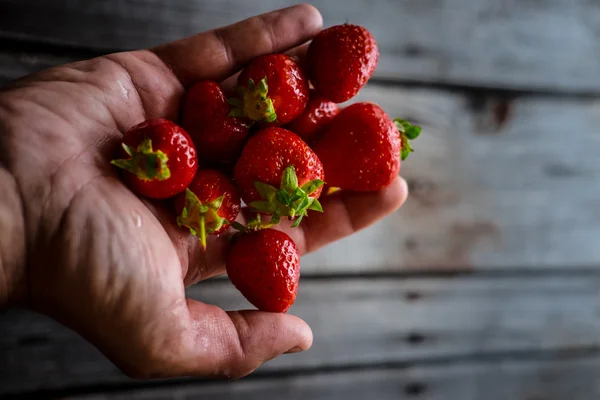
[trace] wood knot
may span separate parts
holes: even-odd
[[[427,340],[426,339],[425,335],[422,334],[417,332],[412,332],[407,335],[406,340],[409,343],[413,345],[418,345],[423,343]]]
[[[410,302],[420,300],[423,296],[421,293],[413,291],[410,291],[405,294],[405,299]]]
[[[406,395],[416,397],[422,395],[427,389],[427,385],[423,383],[417,382],[410,382],[410,383],[405,384],[404,391]]]
[[[513,99],[505,95],[500,95],[496,97],[490,97],[486,95],[476,95],[471,97],[470,102],[470,107],[474,115],[474,123],[475,133],[480,134],[498,134],[509,121],[512,115],[513,103]]]

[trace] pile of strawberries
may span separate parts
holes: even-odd
[[[111,163],[122,169],[124,182],[138,195],[156,199],[172,199],[179,226],[197,236],[205,252],[206,236],[221,234],[231,226],[240,231],[232,239],[226,262],[228,276],[237,289],[258,309],[273,312],[286,312],[295,301],[300,273],[300,259],[296,245],[288,235],[271,228],[287,217],[296,228],[310,212],[323,212],[319,199],[325,183],[331,188],[352,191],[378,191],[391,184],[399,172],[400,164],[412,150],[409,141],[419,136],[420,128],[401,120],[391,120],[377,104],[359,101],[339,111],[337,104],[350,100],[364,87],[376,68],[379,54],[375,38],[363,27],[344,23],[324,30],[309,45],[305,65],[301,67],[295,59],[283,54],[271,54],[255,58],[240,74],[237,83],[237,97],[228,98],[218,82],[201,81],[189,88],[183,100],[180,125],[164,119],[150,119],[132,128],[124,135],[120,156]],[[245,226],[235,222],[243,202],[254,216]]]

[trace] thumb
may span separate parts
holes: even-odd
[[[185,375],[222,377],[229,378],[239,378],[249,374],[266,362],[286,352],[294,352],[306,350],[312,345],[312,332],[309,326],[301,319],[290,314],[270,313],[250,310],[226,312],[218,307],[188,299],[187,301],[191,319],[196,331],[196,348],[198,352],[194,362],[189,363],[190,369]]]

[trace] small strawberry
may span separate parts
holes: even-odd
[[[263,229],[244,233],[236,237],[226,259],[226,271],[231,282],[249,302],[262,311],[278,313],[286,313],[295,301],[297,293],[300,274],[300,257],[296,245],[288,235],[280,231],[272,229]]]
[[[150,119],[133,127],[125,133],[122,142],[121,159],[112,160],[111,164],[124,170],[123,178],[127,185],[135,192],[140,195],[151,198],[160,199],[170,198],[184,191],[194,177],[198,167],[198,161],[195,147],[188,133],[181,127],[166,119]]]
[[[345,102],[355,96],[366,84],[376,69],[379,59],[379,51],[375,40],[371,33],[363,27],[350,24],[344,24],[331,27],[320,32],[312,41],[307,52],[307,73],[318,93],[337,103]]]
[[[254,59],[241,73],[238,78],[239,99],[229,99],[230,104],[236,107],[230,115],[235,116],[243,116],[255,121],[284,125],[296,118],[305,108],[309,98],[309,91],[308,82],[298,65],[291,57],[283,54],[269,54]]]
[[[315,90],[311,88],[310,95],[310,100],[303,113],[286,126],[287,128],[298,135],[308,144],[312,144],[319,133],[326,125],[328,125],[339,112],[337,104],[317,94]]]
[[[324,176],[322,164],[312,149],[295,134],[283,128],[275,127],[270,127],[258,132],[255,136],[250,138],[234,168],[234,177],[241,196],[245,203],[258,212],[273,215],[276,221],[280,217],[286,216],[292,219],[298,217],[293,226],[297,226],[309,210],[323,212],[318,199],[322,190]]]
[[[353,191],[378,191],[389,185],[399,173],[401,160],[405,159],[412,150],[409,141],[419,136],[421,128],[399,119],[392,121],[381,107],[373,103],[362,102],[353,104],[343,109],[328,127],[324,131],[314,148],[322,163],[330,186]]]
[[[197,83],[188,90],[185,95],[182,108],[182,126],[191,136],[197,149],[199,159],[206,162],[226,164],[233,162],[239,155],[249,135],[250,120],[228,116],[233,107],[229,105],[222,89],[218,83],[211,81],[202,81]]]
[[[230,178],[218,170],[210,169],[203,169],[198,171],[194,179],[185,192],[180,194],[175,200],[175,207],[178,214],[177,222],[179,226],[187,227],[191,233],[197,236],[204,250],[206,249],[206,235],[216,235],[226,230],[239,214],[241,201],[235,185]]]

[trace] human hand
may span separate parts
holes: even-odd
[[[291,314],[274,314],[251,310],[230,312],[185,297],[185,287],[201,280],[223,274],[228,235],[210,239],[205,265],[196,237],[177,227],[169,205],[138,198],[125,186],[109,163],[124,131],[145,119],[159,117],[177,120],[179,104],[186,87],[201,79],[225,80],[253,58],[263,54],[290,51],[302,54],[296,47],[309,40],[321,29],[322,20],[316,8],[304,5],[277,11],[149,50],[121,53],[53,68],[17,81],[0,93],[0,184],[4,186],[0,199],[0,301],[17,302],[52,317],[80,333],[126,373],[134,377],[212,376],[241,377],[284,352],[305,350],[313,343],[309,325]],[[382,192],[357,194],[340,192],[321,198],[325,213],[311,215],[299,228],[281,227],[294,239],[301,253],[310,252],[367,226],[397,209],[407,197],[406,183],[400,178]]]

